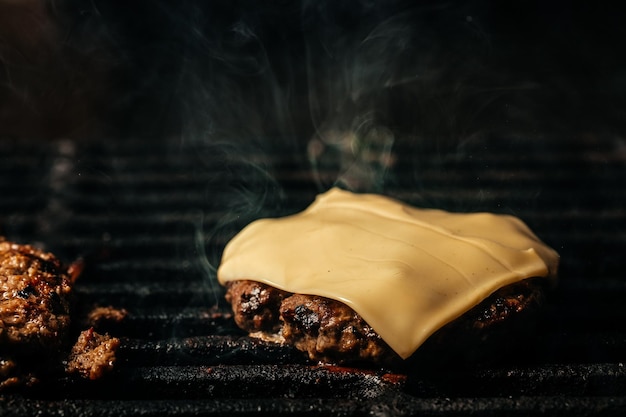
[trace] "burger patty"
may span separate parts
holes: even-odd
[[[66,361],[66,372],[90,379],[97,379],[111,370],[115,362],[115,353],[120,344],[120,339],[94,331],[108,323],[121,321],[127,311],[108,307],[99,307],[92,310],[87,319],[90,328],[80,333],[75,344],[71,347],[72,335],[77,332],[76,324],[71,324],[72,291],[73,284],[82,268],[82,262],[74,262],[67,268],[53,255],[30,246],[9,242],[0,237],[0,390],[16,388],[35,385],[43,375],[59,372]]]
[[[70,322],[70,296],[72,285],[72,280],[67,270],[55,256],[28,245],[20,245],[0,239],[0,351],[13,350],[23,352],[24,348],[29,351],[58,345],[67,332]]]
[[[52,368],[60,361],[61,349],[66,340],[70,330],[70,298],[72,287],[72,275],[55,256],[28,245],[22,245],[6,241],[0,236],[0,391],[6,388],[33,385],[38,381],[38,370]]]
[[[351,308],[338,301],[314,295],[292,294],[256,281],[240,280],[227,283],[226,300],[231,304],[237,325],[254,336],[283,341],[308,354],[310,359],[325,363],[344,364],[365,362],[380,363],[390,363],[399,360],[398,356],[366,322]],[[446,325],[429,338],[419,351],[427,354],[435,352],[439,355],[454,356],[454,360],[474,359],[478,356],[491,354],[491,348],[500,347],[502,342],[508,343],[507,350],[513,351],[519,340],[516,336],[521,334],[520,329],[525,323],[515,318],[524,317],[538,310],[543,298],[543,288],[539,280],[527,279],[500,289],[459,318]],[[468,350],[466,346],[475,346]]]

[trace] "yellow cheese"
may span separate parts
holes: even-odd
[[[555,277],[559,259],[558,254],[539,240],[520,219],[510,216],[485,213],[462,214],[430,209],[419,209],[380,195],[368,194],[355,194],[335,188],[317,197],[316,201],[303,212],[282,218],[257,220],[246,227],[226,245],[218,272],[219,283],[243,279],[259,281],[289,292],[323,296],[343,302],[356,311],[400,357],[407,358],[434,332],[470,309],[501,287],[531,277]]]

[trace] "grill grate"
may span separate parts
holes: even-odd
[[[220,154],[220,149],[200,149],[164,142],[129,141],[124,143],[0,141],[0,233],[12,240],[38,244],[68,260],[85,256],[87,267],[75,290],[82,306],[109,305],[126,308],[129,317],[109,330],[122,339],[117,370],[103,381],[85,382],[55,374],[34,392],[1,396],[0,415],[33,415],[44,410],[51,415],[260,415],[264,414],[367,415],[491,415],[501,413],[558,415],[619,414],[626,408],[626,310],[622,307],[626,294],[622,257],[626,236],[626,160],[612,138],[533,141],[516,138],[487,138],[449,153],[399,144],[397,164],[389,175],[386,193],[417,205],[455,210],[487,210],[518,215],[562,255],[561,283],[552,295],[533,350],[526,358],[506,359],[500,366],[404,373],[315,366],[288,348],[251,340],[235,327],[210,272],[224,244],[236,230],[257,216],[286,214],[304,208],[317,193],[316,181],[331,183],[339,174],[333,166],[314,173],[278,149],[249,156]]]

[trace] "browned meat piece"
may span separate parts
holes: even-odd
[[[251,333],[262,331],[276,333],[286,342],[307,353],[310,359],[322,362],[342,364],[359,362],[392,363],[400,359],[359,315],[343,303],[322,297],[288,293],[258,282],[248,281],[234,281],[228,285],[226,298],[232,305],[236,322],[243,329]],[[464,358],[473,359],[489,352],[489,348],[498,347],[503,340],[516,343],[515,333],[521,329],[515,319],[533,313],[542,302],[544,288],[535,280],[526,280],[500,289],[474,308],[436,332],[418,351],[441,357],[443,353],[449,359],[454,354],[454,361]],[[505,350],[513,351],[508,346]],[[464,354],[472,351],[472,355]]]
[[[488,328],[505,321],[514,315],[529,311],[535,311],[543,302],[544,295],[543,288],[540,283],[534,280],[525,280],[514,285],[509,285],[497,291],[489,298],[487,303],[484,303],[469,312],[477,318],[472,323],[473,327],[479,329]]]
[[[125,309],[116,308],[112,306],[108,306],[104,307],[96,307],[90,311],[86,318],[87,325],[98,329],[103,326],[114,323],[118,323],[122,322],[128,313]]]
[[[28,245],[20,245],[6,241],[0,237],[0,389],[33,385],[41,375],[62,370],[62,362],[69,350],[70,316],[70,297],[73,283],[83,264],[76,263],[66,269],[55,256]],[[77,344],[73,348],[67,371],[77,372],[91,379],[97,378],[112,367],[120,340],[106,336],[101,336],[91,329],[82,333]],[[93,325],[122,320],[126,312],[109,307],[94,310],[89,318]]]
[[[329,363],[335,363],[365,361],[383,361],[392,355],[392,351],[374,330],[353,310],[341,302],[322,297],[296,294],[285,299],[280,306],[280,317],[283,322],[282,335],[287,343],[293,344],[296,348],[307,353],[311,359]]]
[[[536,319],[544,303],[545,293],[545,282],[541,279],[528,279],[502,288],[494,293],[478,305],[454,321],[445,326],[430,337],[420,349],[423,356],[429,361],[446,359],[459,364],[465,364],[475,362],[497,362],[507,357],[511,358],[530,357],[531,351],[533,331],[537,323]]]
[[[77,373],[81,376],[93,380],[98,379],[106,373],[112,370],[116,359],[115,355],[116,351],[120,344],[120,340],[107,334],[103,335],[97,333],[91,328],[82,332],[79,337],[70,354],[68,363],[66,369],[68,373]]]
[[[226,294],[226,299],[232,306],[235,316],[235,321],[239,327],[251,333],[260,332],[278,333],[280,331],[279,310],[282,300],[290,294],[280,290],[257,282],[243,280],[245,281],[235,281],[228,284],[228,290]]]
[[[70,306],[69,297],[71,290],[71,278],[67,270],[55,256],[28,245],[20,245],[5,241],[0,237],[0,350],[27,349],[37,349],[44,347],[57,346],[66,334],[70,321]]]

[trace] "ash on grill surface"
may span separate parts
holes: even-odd
[[[617,416],[626,409],[626,322],[623,248],[626,241],[626,160],[611,139],[590,141],[555,139],[544,143],[539,153],[523,141],[486,138],[465,154],[428,163],[400,158],[386,193],[417,205],[462,210],[487,210],[518,215],[562,256],[560,285],[549,295],[545,317],[522,355],[501,358],[497,365],[411,370],[348,369],[316,366],[290,348],[251,339],[237,328],[210,269],[229,237],[252,218],[298,211],[310,203],[317,192],[311,172],[291,162],[289,154],[273,153],[268,169],[284,192],[265,195],[264,203],[249,214],[242,210],[233,217],[228,208],[243,202],[235,192],[246,184],[252,191],[260,181],[255,172],[226,172],[218,166],[196,169],[197,150],[139,141],[123,143],[0,141],[0,232],[14,241],[38,244],[67,260],[85,257],[85,270],[75,289],[81,308],[109,306],[126,310],[124,320],[106,323],[107,331],[121,340],[115,371],[101,381],[92,382],[55,374],[32,391],[1,394],[0,415],[26,416],[45,410],[51,415],[300,415],[306,413],[329,415],[493,415],[502,412],[571,416],[601,413]]]

